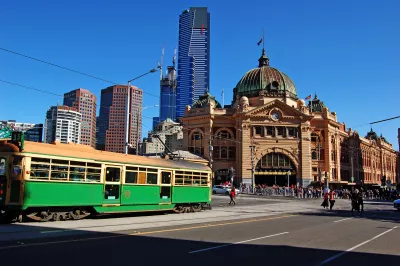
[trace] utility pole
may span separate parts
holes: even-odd
[[[255,145],[254,147],[254,142],[252,139],[252,145],[248,147],[252,148],[251,149],[251,171],[252,177],[251,175],[252,181],[253,195],[255,192],[255,179],[254,175],[255,171],[254,166],[254,151]]]
[[[211,168],[212,174],[211,178],[213,179],[214,172],[212,171],[213,165],[212,152],[213,154],[212,138],[212,133],[211,135],[210,133],[209,144],[209,167]],[[211,129],[210,132],[211,133]]]

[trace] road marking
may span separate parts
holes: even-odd
[[[39,232],[43,234],[54,233],[58,233],[63,232],[70,231],[72,230],[52,230],[50,231],[41,231]]]
[[[283,232],[281,233],[276,234],[260,237],[238,242],[234,242],[234,243],[217,246],[212,247],[198,250],[195,250],[188,253],[191,254],[206,251],[221,248],[234,245],[240,244],[244,243],[258,240],[272,237],[285,234],[287,234],[290,232]]]
[[[397,228],[399,227],[397,226],[394,227],[374,237],[359,244],[347,250],[329,258],[320,263],[319,265],[322,265],[332,261],[333,260],[341,256],[346,254],[347,253],[372,241],[388,233]]]
[[[113,233],[118,235],[105,236],[99,237],[84,238],[78,239],[65,240],[46,242],[38,243],[34,243],[22,245],[13,245],[0,247],[0,250],[25,247],[42,246],[47,245],[67,243],[74,242],[83,242],[87,241],[100,240],[116,238],[131,236],[140,235],[147,235],[159,233],[173,232],[190,230],[197,229],[205,228],[222,226],[229,225],[240,224],[265,221],[277,219],[292,217],[298,215],[286,215],[282,216],[278,216],[258,219],[242,220],[243,221],[231,222],[221,223],[205,225],[193,226],[191,227],[177,228],[160,230],[144,232],[138,232],[130,234],[123,234]]]
[[[351,218],[346,218],[334,221],[335,223],[338,222],[345,221],[346,220],[353,219],[353,217],[349,217]]]

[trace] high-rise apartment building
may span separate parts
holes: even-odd
[[[123,153],[125,145],[126,113],[128,86],[122,85],[115,85],[101,90],[100,111],[97,127],[97,149],[115,152]],[[129,110],[130,110],[128,142],[131,148],[132,146],[136,152],[137,143],[141,140],[142,124],[142,90],[131,85],[130,92],[131,96]]]
[[[82,117],[81,113],[77,112],[76,108],[72,107],[64,106],[52,106],[46,113],[44,141],[48,143],[51,143],[55,141],[59,141],[62,143],[73,143],[80,144],[81,129]]]
[[[177,118],[183,117],[186,105],[191,105],[202,95],[209,89],[210,75],[210,15],[206,7],[192,7],[182,12],[179,19],[178,61],[177,92],[177,100],[176,98],[177,107],[176,114]]]
[[[79,89],[73,90],[69,92],[64,94],[64,98],[63,105],[76,108],[77,111],[82,114],[82,118],[81,135],[80,144],[88,145],[94,147],[96,146],[96,114],[97,100],[95,95],[88,90],[80,88]]]

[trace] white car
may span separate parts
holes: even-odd
[[[230,192],[232,187],[228,186],[218,185],[214,185],[213,188],[212,193],[215,194],[222,194],[229,195]],[[240,192],[241,191],[235,188],[236,195],[238,195]]]

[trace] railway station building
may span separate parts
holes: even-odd
[[[280,186],[291,185],[307,186],[311,184],[323,185],[327,178],[331,187],[359,185],[380,186],[383,178],[391,184],[396,184],[398,179],[397,160],[398,154],[382,135],[378,136],[372,129],[366,136],[360,136],[357,131],[346,127],[345,123],[338,122],[336,112],[332,112],[316,94],[305,99],[299,98],[293,81],[284,73],[270,66],[268,57],[263,49],[257,68],[249,70],[239,81],[233,91],[233,97],[231,105],[222,106],[208,91],[191,106],[186,106],[184,115],[181,119],[183,126],[183,148],[206,159],[211,160],[214,173],[214,184],[219,184],[231,178],[230,169],[234,169],[233,183],[237,186],[242,183],[252,184],[252,169],[254,169],[254,179],[256,185],[264,184],[270,186],[276,184]]]

